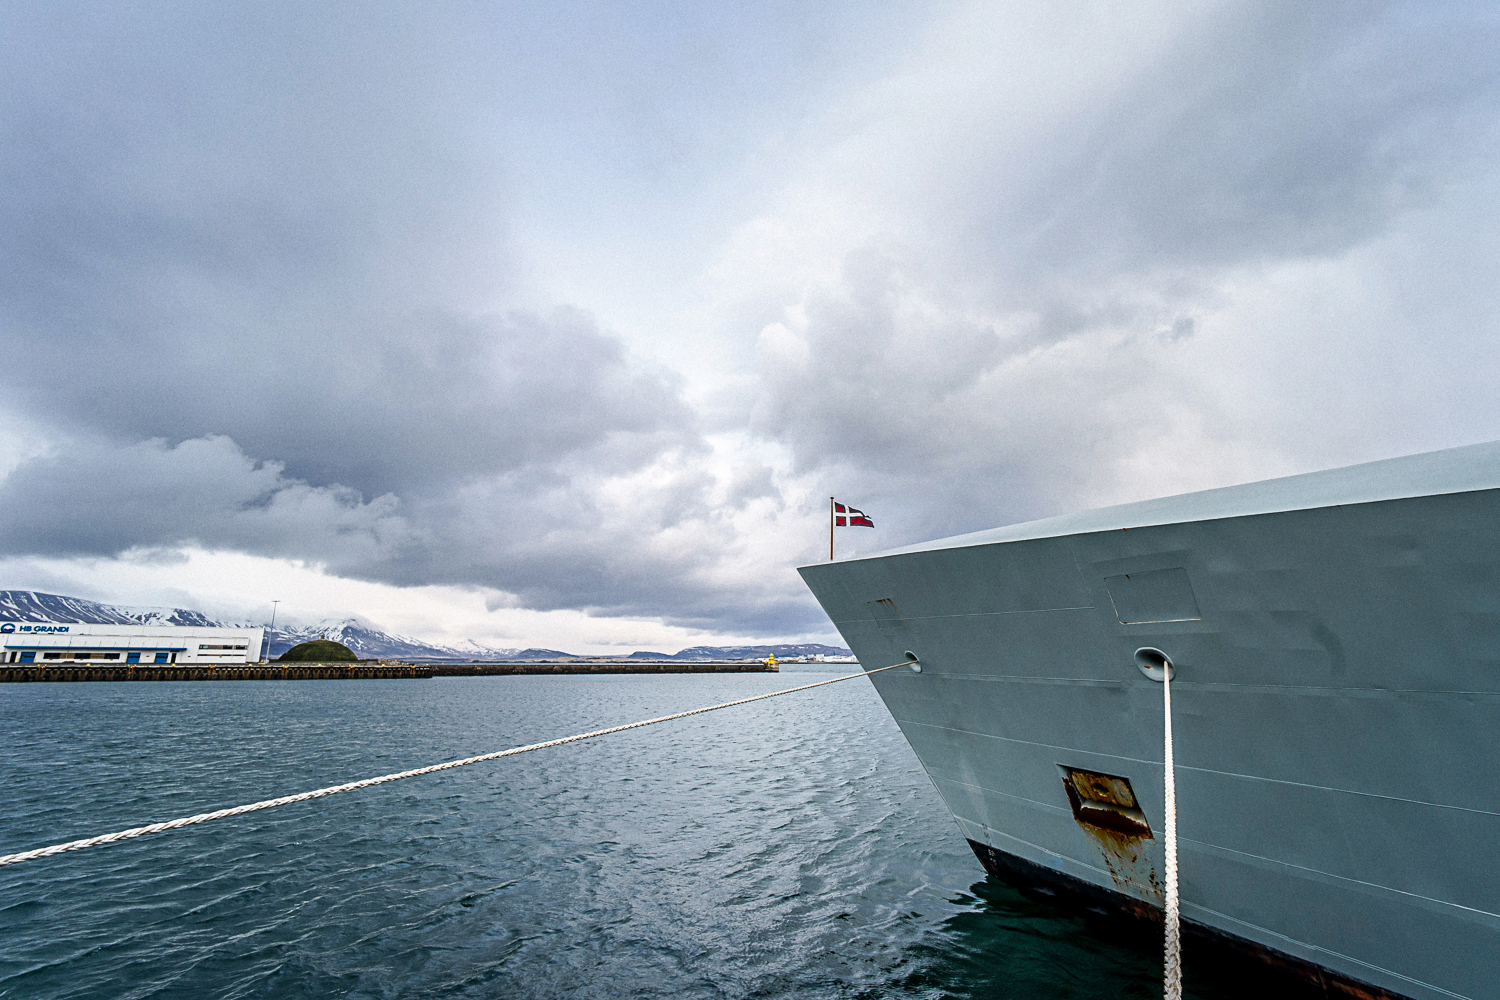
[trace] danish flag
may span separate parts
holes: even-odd
[[[874,527],[873,521],[861,511],[836,501],[834,501],[835,526],[855,526]]]

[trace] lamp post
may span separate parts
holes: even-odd
[[[268,633],[274,630],[274,624],[276,615],[277,607],[279,600],[272,600],[273,612],[270,623],[268,627]],[[264,660],[269,662],[269,652],[271,640],[269,633],[266,638],[265,655]]]

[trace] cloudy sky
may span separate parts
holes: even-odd
[[[826,556],[826,498],[833,493],[872,512],[878,526],[840,539],[848,555],[1088,507],[1500,438],[1496,353],[1500,343],[1500,14],[1493,5],[1434,3],[887,3],[215,4],[7,4],[0,52],[0,584],[133,604],[172,603],[251,621],[351,614],[423,638],[613,652],[714,642],[833,637],[793,568]]]

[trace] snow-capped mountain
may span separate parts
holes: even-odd
[[[67,596],[28,591],[0,590],[0,621],[155,625],[260,627],[262,622],[219,622],[197,611],[179,608],[113,605]],[[511,649],[493,649],[468,641],[458,648],[426,643],[410,637],[389,634],[352,619],[330,619],[307,627],[266,629],[272,659],[298,643],[323,636],[342,643],[362,658],[386,658],[410,660],[463,660],[508,658],[522,651]]]
[[[0,620],[20,622],[42,622],[110,624],[170,625],[214,627],[219,624],[199,612],[178,608],[142,607],[104,604],[79,598],[28,591],[0,590]]]
[[[632,653],[631,658],[667,659],[692,661],[701,660],[763,659],[773,654],[779,658],[810,656],[837,657],[847,657],[852,655],[849,648],[810,643],[806,644],[784,644],[718,647],[704,646],[691,647],[672,654],[644,651]]]
[[[458,646],[448,646],[426,643],[414,638],[386,633],[352,618],[344,619],[329,619],[310,626],[268,629],[269,655],[273,659],[298,643],[324,638],[342,643],[362,659],[436,660],[459,661],[501,659],[512,658],[522,651],[514,649],[497,649],[483,646],[468,640]]]

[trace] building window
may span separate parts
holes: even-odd
[[[120,658],[120,652],[107,652],[96,654],[94,658],[108,660],[115,660]]]
[[[59,652],[45,652],[42,657],[46,660],[59,660],[63,658],[63,653]],[[23,656],[33,655],[35,654],[23,654]]]
[[[242,644],[240,645],[216,644],[199,644],[198,650],[246,650],[247,646]]]
[[[73,658],[77,660],[87,660],[91,658],[91,654],[87,652],[80,652],[73,654]]]

